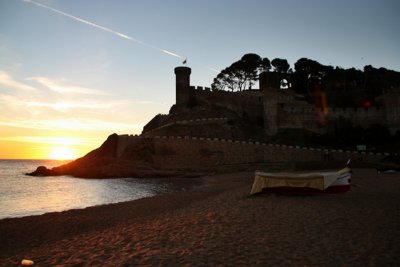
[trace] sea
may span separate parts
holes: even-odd
[[[54,167],[68,162],[49,160],[0,160],[0,219],[38,215],[50,212],[58,212],[73,209],[79,209],[99,205],[128,201],[157,195],[184,189],[181,184],[171,183],[171,179],[155,179],[125,178],[103,179],[84,179],[67,176],[33,177],[24,174],[33,171],[39,166]]]

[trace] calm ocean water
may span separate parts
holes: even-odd
[[[122,202],[169,192],[177,190],[176,186],[168,182],[167,179],[136,179],[132,178],[112,179],[82,179],[65,176],[43,177],[31,177],[23,174],[35,170],[37,166],[43,165],[49,167],[59,166],[63,162],[47,160],[0,160],[0,219],[11,217],[21,217],[31,215],[37,215],[49,212],[61,211],[104,204]]]

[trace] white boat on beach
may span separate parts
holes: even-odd
[[[294,195],[300,194],[304,195],[308,194],[325,193],[345,193],[351,188],[351,168],[346,167],[337,171],[331,171],[301,172],[273,172],[269,173],[260,171],[255,171],[255,177],[250,194],[252,195],[263,192],[270,192]]]

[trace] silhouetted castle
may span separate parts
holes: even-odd
[[[190,79],[191,69],[188,67],[181,66],[175,68],[176,80],[176,106],[185,106],[187,107],[199,105],[208,106],[220,106],[228,109],[234,112],[243,119],[263,127],[268,134],[272,135],[277,133],[281,129],[304,129],[318,133],[325,133],[342,118],[352,122],[355,125],[359,125],[364,128],[377,124],[385,126],[389,129],[390,133],[393,134],[400,130],[400,89],[395,89],[387,90],[378,100],[381,107],[339,108],[319,107],[305,101],[304,97],[295,93],[291,90],[284,90],[280,89],[280,83],[279,74],[275,72],[264,72],[259,75],[259,89],[238,92],[214,91],[207,87],[196,87],[190,85]],[[322,126],[321,119],[322,116],[325,123]]]
[[[280,82],[279,73],[271,72],[261,73],[259,77],[260,89],[237,92],[213,91],[209,88],[190,86],[191,68],[178,66],[175,70],[176,78],[176,104],[172,106],[168,115],[158,114],[144,126],[141,136],[111,134],[101,146],[80,159],[59,167],[48,169],[42,166],[29,175],[41,176],[70,175],[81,177],[145,177],[203,175],[207,173],[252,170],[263,168],[270,170],[292,170],[302,162],[316,162],[337,163],[352,158],[359,162],[378,163],[383,160],[396,163],[396,154],[367,151],[355,151],[348,147],[330,147],[318,145],[314,147],[313,142],[307,139],[309,133],[298,131],[279,131],[286,129],[304,129],[318,133],[329,132],[329,124],[340,123],[340,117],[344,118],[364,127],[368,127],[374,124],[380,124],[388,127],[393,134],[400,129],[400,90],[390,90],[380,97],[381,108],[330,109],[325,105],[314,105],[309,103],[301,96],[289,90],[280,90]],[[287,142],[297,138],[302,142],[295,141],[291,144],[278,144],[288,134]]]

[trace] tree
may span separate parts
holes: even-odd
[[[276,58],[271,61],[271,64],[274,68],[275,72],[282,73],[288,73],[290,66],[287,60],[285,59]]]
[[[264,71],[269,72],[271,68],[271,63],[269,59],[267,58],[263,58],[262,61],[262,71]]]
[[[229,89],[232,91],[234,91],[237,86],[237,84],[233,76],[233,69],[229,67],[220,72],[217,76],[216,79],[215,77],[211,86],[213,90],[224,90]]]
[[[266,58],[262,59],[259,55],[251,53],[243,55],[241,59],[235,62],[230,66],[221,71],[214,80],[212,86],[213,90],[222,90],[241,91],[245,89],[251,89],[252,87],[258,79],[258,76],[261,71],[270,69],[269,60]]]
[[[293,86],[295,91],[302,94],[309,94],[310,84],[310,79],[321,79],[324,75],[325,71],[328,71],[328,68],[332,68],[323,65],[316,61],[306,58],[301,58],[294,64],[295,72],[293,76]]]
[[[319,62],[306,58],[301,58],[294,64],[296,73],[297,72],[303,72],[309,74],[317,75],[321,69],[322,67],[322,66]]]
[[[255,54],[245,54],[238,62],[237,66],[237,70],[242,73],[242,76],[245,82],[245,86],[247,85],[250,90],[251,88],[258,79],[258,75],[262,67],[262,59],[259,55]]]

